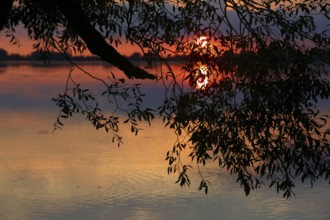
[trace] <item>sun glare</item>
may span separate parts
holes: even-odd
[[[197,77],[196,84],[198,89],[204,89],[207,85],[209,81],[207,71],[208,71],[207,66],[203,65],[201,65],[200,67],[199,65],[199,69],[198,73],[199,72]]]
[[[199,45],[202,49],[203,48],[207,45],[208,41],[207,42],[207,37],[203,36],[202,36],[198,38],[196,42],[198,46]]]
[[[195,78],[196,80],[196,85],[197,89],[205,89],[209,81],[208,72],[208,68],[206,65],[202,64],[198,64],[199,67],[198,68],[196,72]],[[208,43],[208,38],[205,36],[200,36],[196,41],[197,46],[202,49],[206,47]]]

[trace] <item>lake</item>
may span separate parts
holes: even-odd
[[[175,183],[176,176],[167,174],[166,152],[171,148],[175,138],[169,130],[163,127],[160,119],[156,120],[151,127],[145,126],[138,136],[134,136],[124,127],[120,130],[125,142],[119,147],[111,141],[111,136],[103,131],[97,131],[86,121],[79,117],[66,120],[63,129],[52,133],[53,126],[59,110],[51,99],[62,93],[70,67],[66,65],[56,65],[49,67],[39,65],[19,64],[0,65],[0,215],[0,219],[36,220],[53,219],[120,219],[167,220],[178,219],[254,219],[330,219],[330,186],[328,182],[318,181],[312,189],[308,184],[297,183],[295,190],[296,196],[288,200],[276,193],[274,188],[262,188],[246,196],[233,177],[212,168],[208,169],[206,173],[211,178],[212,186],[208,195],[197,190],[199,180],[197,175],[192,175],[192,184],[190,188],[181,188]],[[151,103],[159,99],[159,84],[148,83],[144,90],[152,91],[147,98]],[[109,66],[87,64],[83,66],[99,74],[115,71]],[[96,81],[90,81],[80,73],[74,73],[84,87],[97,87]],[[330,102],[321,103],[323,111],[329,112]]]

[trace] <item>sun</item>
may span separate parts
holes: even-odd
[[[208,40],[206,36],[202,36],[200,37],[196,40],[196,44],[200,46],[201,48],[205,48],[208,43]]]
[[[209,83],[208,68],[206,65],[202,64],[198,64],[198,68],[195,76],[197,89],[205,89],[208,83]],[[196,41],[196,43],[200,49],[202,49],[206,47],[209,42],[208,43],[208,38],[205,36],[200,36]]]

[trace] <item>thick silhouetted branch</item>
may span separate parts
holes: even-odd
[[[1,31],[6,23],[7,23],[9,15],[13,5],[13,0],[1,0],[0,3],[0,29]]]
[[[80,5],[73,0],[56,0],[57,7],[64,15],[70,24],[75,28],[79,35],[86,44],[91,53],[100,57],[101,59],[110,63],[122,70],[128,78],[147,79],[156,79],[156,76],[145,71],[139,68],[134,65],[126,58],[117,52],[117,50],[109,44],[106,41],[102,35],[93,27],[88,19],[84,13]]]

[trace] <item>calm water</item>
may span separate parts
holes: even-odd
[[[85,121],[76,117],[65,122],[64,131],[50,132],[59,111],[50,99],[63,91],[69,66],[57,66],[50,68],[26,65],[0,67],[0,213],[0,219],[154,219],[298,219],[330,219],[330,185],[325,182],[317,182],[312,190],[308,185],[297,184],[296,193],[297,197],[287,200],[276,194],[274,189],[265,188],[252,192],[250,196],[246,197],[233,178],[212,168],[205,173],[211,177],[212,188],[208,196],[197,190],[197,180],[192,176],[193,185],[189,188],[181,188],[175,184],[176,176],[167,174],[167,165],[164,159],[167,151],[174,141],[172,134],[157,121],[151,127],[147,127],[136,137],[123,128],[124,144],[119,148],[111,142],[111,137],[102,131],[96,131]],[[86,66],[97,73],[112,71],[110,67],[100,66]],[[79,73],[74,73],[74,77],[79,78],[83,85],[95,87],[95,82],[89,82]],[[329,102],[321,104],[322,109],[329,112]],[[157,85],[150,84],[147,89],[157,91]],[[156,100],[158,94],[152,93],[148,100]]]

